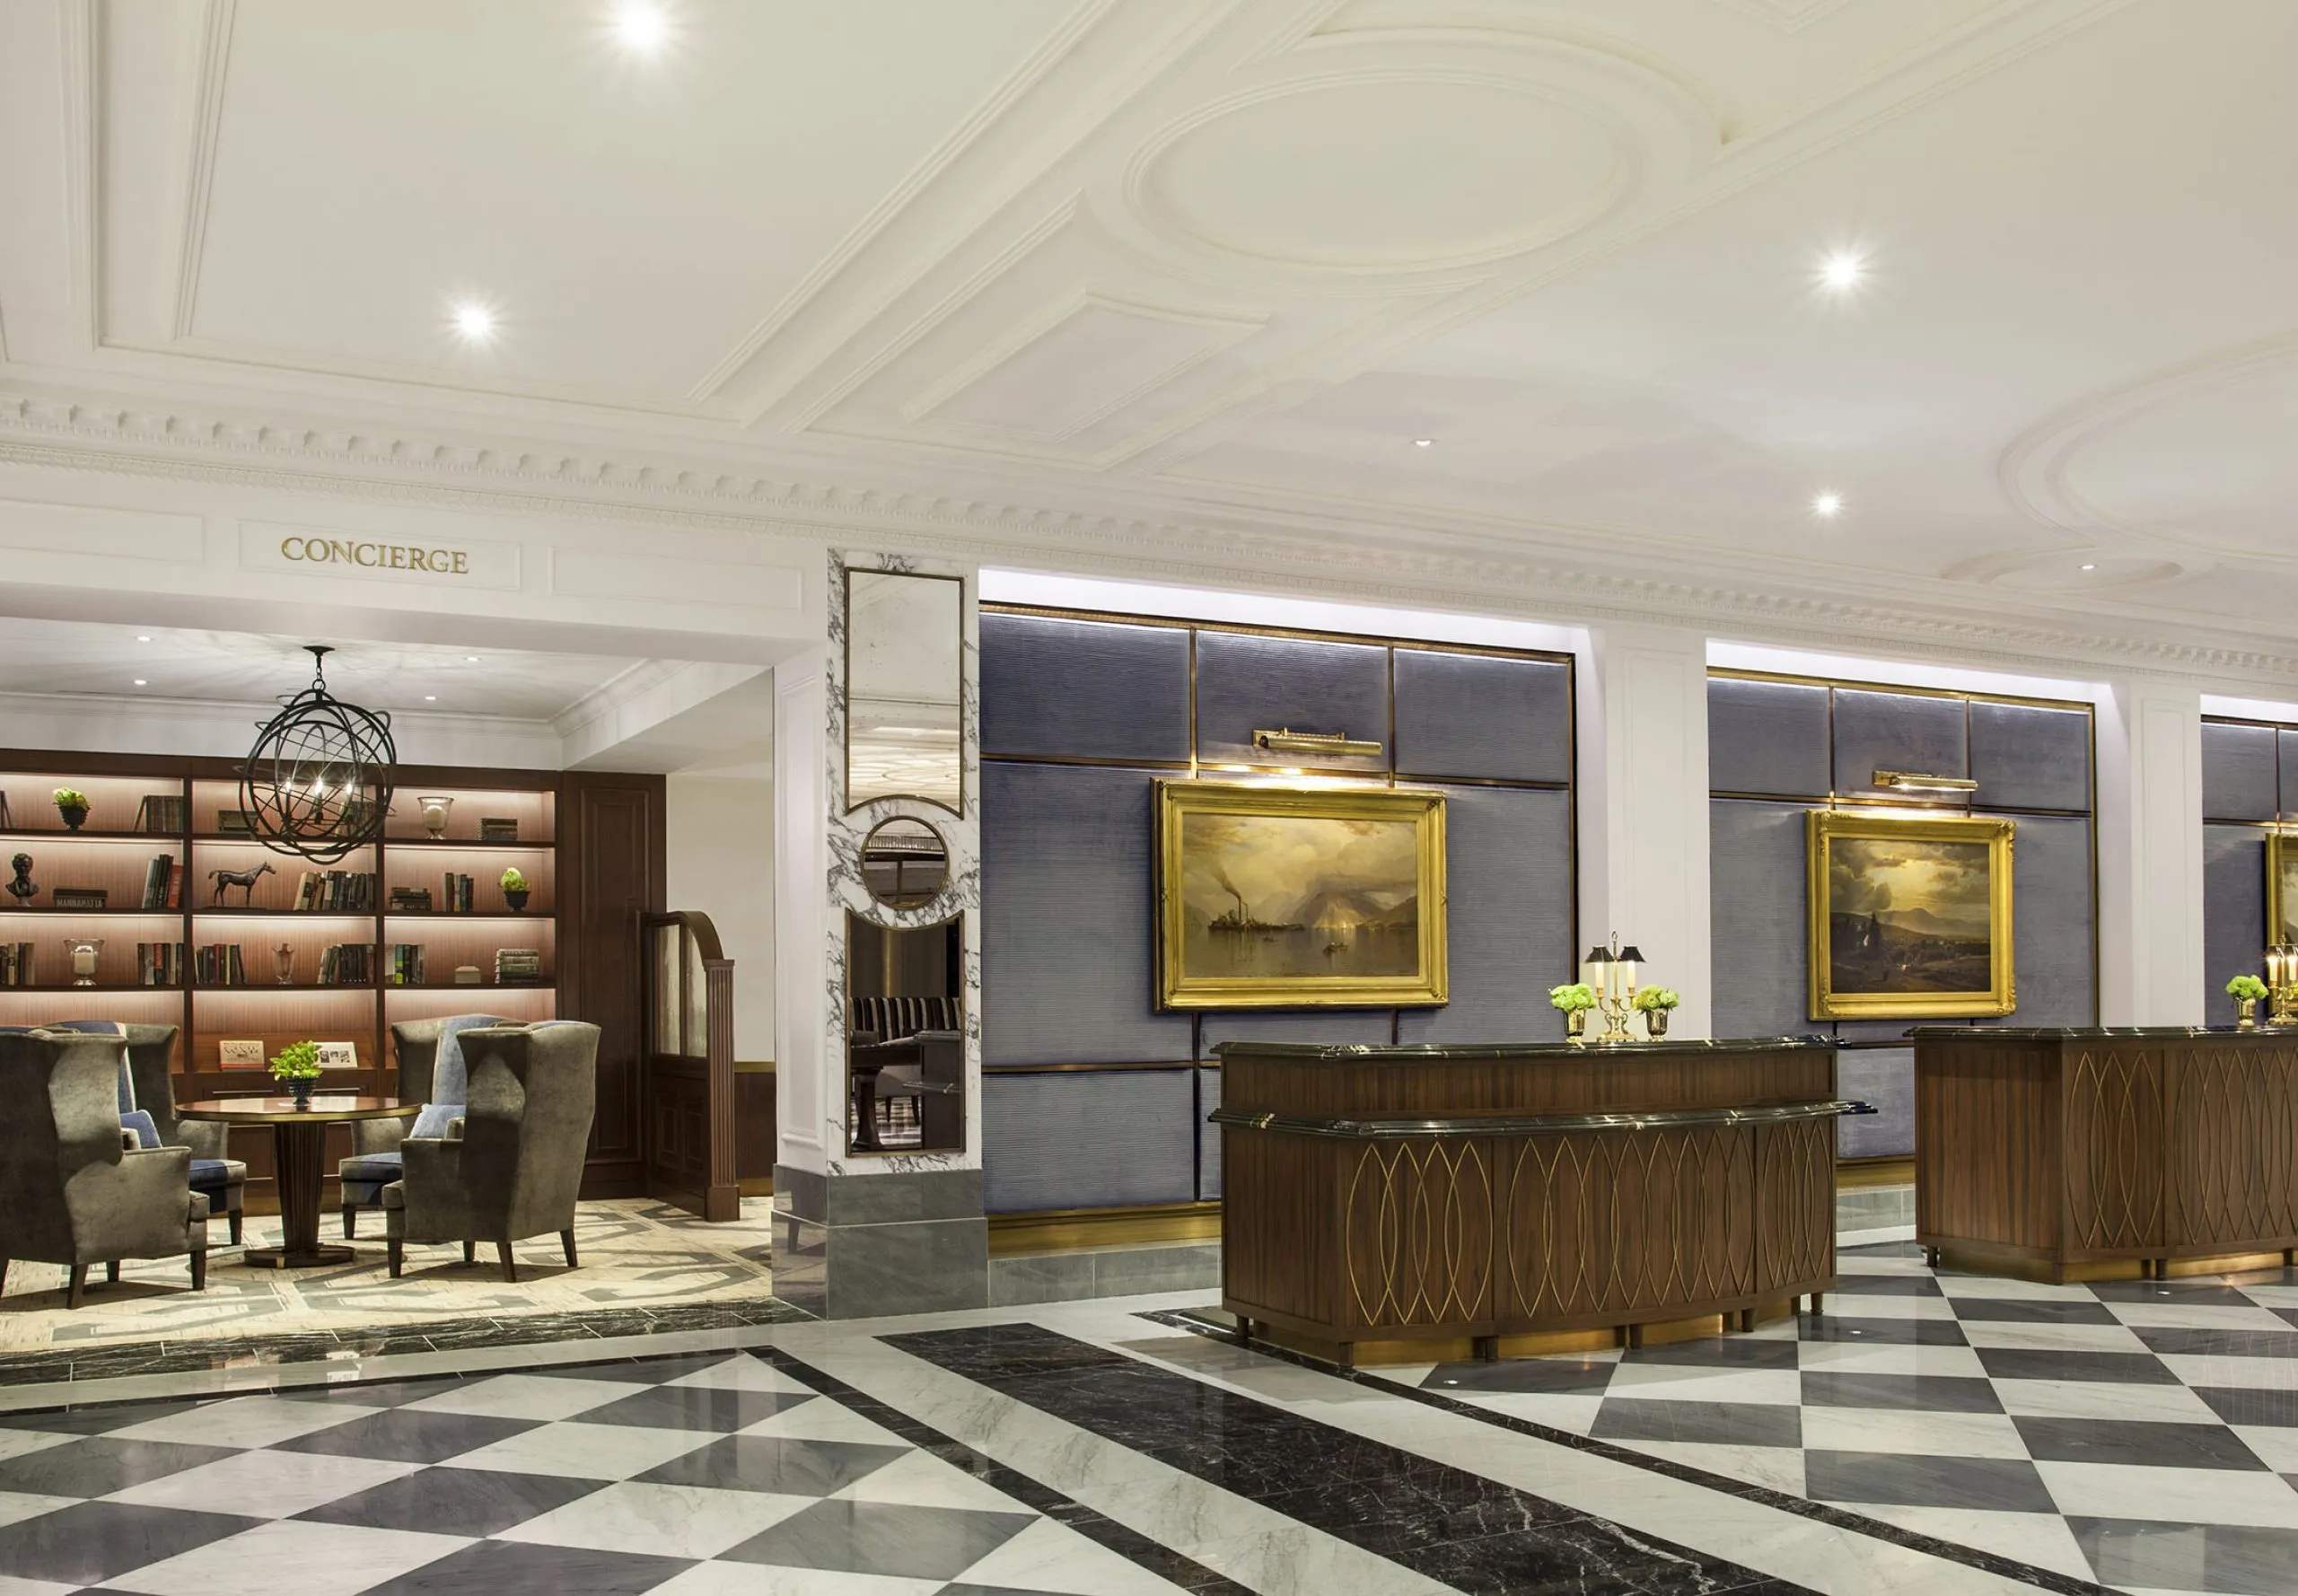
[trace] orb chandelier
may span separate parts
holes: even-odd
[[[271,850],[321,864],[333,864],[381,835],[390,806],[396,753],[387,715],[372,712],[333,697],[323,680],[327,645],[305,645],[315,660],[315,680],[303,691],[283,697],[281,711],[262,726],[241,771],[241,802],[255,837]]]

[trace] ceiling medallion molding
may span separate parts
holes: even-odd
[[[1412,599],[1438,608],[1585,623],[1672,621],[1749,641],[1874,646],[1881,640],[1943,660],[2030,667],[2074,662],[2222,680],[2298,684],[2298,657],[2236,635],[2224,643],[2196,643],[2194,628],[2126,617],[2164,636],[2104,635],[2026,618],[1995,618],[1812,593],[1762,593],[1724,583],[1671,582],[1528,560],[1491,533],[1461,534],[1451,550],[1399,543],[1390,529],[1234,515],[1217,523],[1058,511],[967,498],[850,488],[475,447],[391,443],[378,452],[329,453],[326,443],[372,435],[239,422],[197,424],[69,402],[0,400],[0,460],[98,473],[216,482],[449,508],[841,540],[858,535],[952,560],[1204,583],[1222,578],[1338,598]],[[568,469],[546,474],[517,463],[548,458]]]

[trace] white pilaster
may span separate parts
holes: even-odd
[[[1645,954],[1647,981],[1677,988],[1682,997],[1671,1034],[1697,1039],[1711,1034],[1706,639],[1698,632],[1658,627],[1617,627],[1592,629],[1578,671],[1578,801],[1581,950],[1617,933]]]
[[[2204,1023],[2203,972],[2204,944],[2200,697],[2197,689],[2169,681],[2136,679],[2110,683],[2100,701],[2097,723],[2100,1014],[2101,1023],[2184,1025]]]
[[[777,1164],[822,1174],[827,1168],[829,1108],[842,1100],[844,1065],[829,1048],[824,995],[831,977],[827,962],[829,858],[826,785],[829,766],[828,647],[816,646],[775,668],[774,808],[775,865],[775,1021],[778,1144]]]

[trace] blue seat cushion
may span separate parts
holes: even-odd
[[[146,1110],[122,1111],[120,1121],[123,1129],[132,1129],[136,1136],[138,1146],[142,1149],[154,1149],[161,1145],[160,1136],[153,1116]]]
[[[399,1179],[402,1172],[401,1154],[395,1151],[366,1154],[343,1161],[339,1167],[339,1178],[346,1182],[386,1184]]]
[[[207,1192],[225,1191],[234,1184],[234,1165],[233,1161],[195,1159],[190,1162],[189,1184],[191,1189]],[[243,1173],[239,1178],[243,1181]]]
[[[466,1115],[466,1106],[460,1102],[429,1102],[424,1106],[408,1133],[410,1139],[438,1139],[445,1136],[452,1121]],[[392,1154],[394,1164],[398,1162],[397,1154]]]

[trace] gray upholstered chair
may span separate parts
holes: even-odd
[[[230,1243],[242,1243],[246,1163],[228,1157],[229,1126],[222,1122],[185,1120],[178,1117],[171,1065],[179,1029],[172,1025],[127,1023],[125,1027],[136,1109],[152,1117],[160,1146],[188,1148],[191,1153],[189,1188],[207,1197],[211,1216],[221,1213],[227,1220]]]
[[[570,1268],[578,1263],[574,1225],[593,1112],[599,1027],[579,1022],[469,1029],[460,1034],[469,1092],[461,1116],[436,1137],[410,1136],[399,1144],[404,1172],[382,1190],[390,1273],[401,1275],[406,1244],[461,1241],[468,1262],[479,1241],[496,1243],[504,1280],[517,1280],[513,1242],[556,1231]]]
[[[515,1023],[501,1016],[469,1014],[394,1024],[391,1028],[398,1075],[397,1096],[400,1102],[420,1101],[426,1109],[413,1124],[399,1119],[352,1121],[354,1154],[338,1164],[343,1236],[354,1239],[358,1209],[381,1206],[383,1189],[401,1176],[400,1144],[410,1136],[434,1137],[442,1134],[448,1119],[461,1114],[465,1099],[465,1065],[459,1038],[467,1030]]]
[[[189,1256],[192,1288],[205,1287],[208,1199],[189,1188],[190,1150],[181,1147],[138,1148],[134,1132],[122,1128],[119,1099],[119,1039],[57,1030],[0,1034],[0,1287],[9,1263],[18,1259],[61,1264],[68,1270],[67,1306],[80,1306],[89,1264],[104,1262],[110,1280],[118,1281],[121,1259]]]

